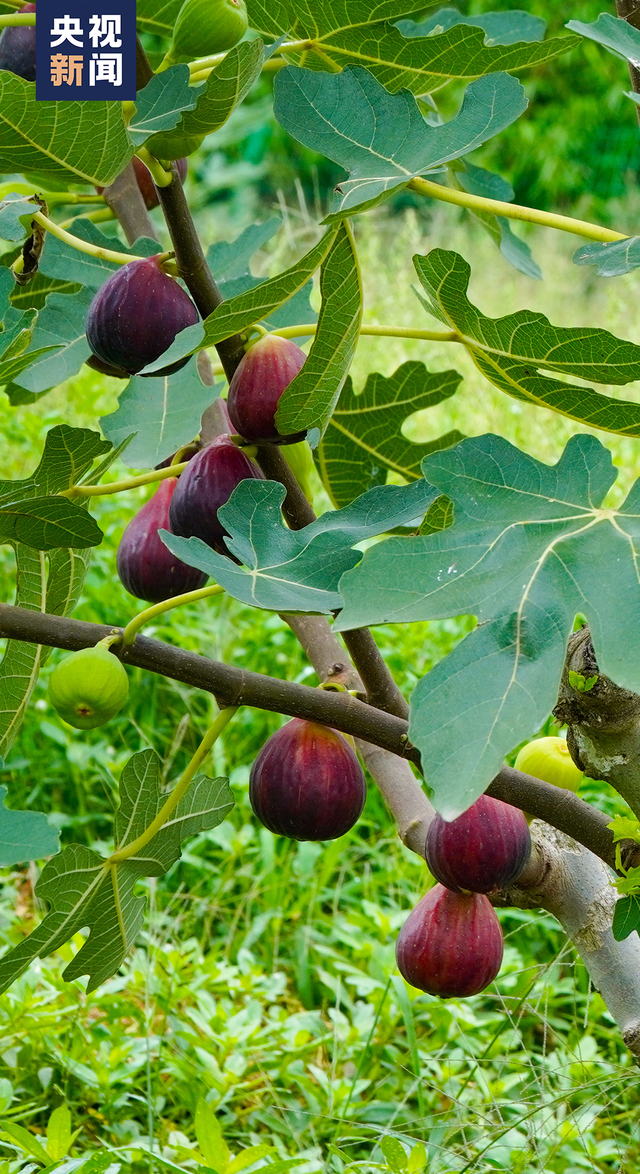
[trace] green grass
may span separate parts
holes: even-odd
[[[499,912],[506,939],[505,963],[496,983],[477,998],[443,1002],[404,987],[394,966],[394,937],[410,909],[431,882],[423,863],[404,848],[372,783],[363,819],[348,836],[327,846],[286,842],[257,826],[247,795],[249,764],[279,717],[242,709],[215,750],[213,769],[229,774],[238,805],[222,826],[191,841],[169,876],[149,885],[149,925],[122,973],[89,997],[80,983],[64,984],[60,973],[81,944],[81,937],[29,971],[0,1001],[0,1120],[43,1134],[52,1109],[66,1102],[79,1133],[74,1156],[110,1146],[138,1170],[167,1160],[189,1170],[206,1154],[196,1147],[195,1111],[201,1097],[214,1109],[232,1152],[263,1143],[274,1148],[257,1165],[295,1157],[300,1172],[399,1163],[383,1139],[398,1138],[418,1172],[425,1143],[430,1172],[508,1170],[575,1174],[579,1171],[636,1171],[640,1155],[636,1071],[582,965],[551,916],[512,909]],[[183,686],[132,670],[128,709],[107,725],[83,735],[64,726],[46,702],[46,671],[0,780],[8,786],[11,806],[51,811],[63,838],[108,848],[119,770],[133,751],[152,744],[167,760],[168,779],[185,765],[211,715],[211,699]],[[528,305],[563,325],[596,324],[633,338],[639,277],[597,282],[569,262],[577,241],[538,231],[530,238],[547,278],[543,286],[512,272],[485,238],[451,215],[438,213],[428,228],[411,210],[401,219],[358,225],[368,321],[431,326],[413,293],[410,255],[440,245],[459,249],[473,264],[471,295],[487,313],[500,314]],[[454,400],[408,422],[408,435],[419,441],[456,427],[470,435],[495,430],[543,460],[555,460],[575,426],[549,412],[527,408],[486,385],[458,347],[363,338],[353,369],[357,387],[371,369],[390,373],[407,358],[422,358],[430,368],[458,367],[465,380]],[[315,679],[284,622],[219,596],[162,617],[146,633],[246,667],[314,684]],[[86,427],[114,408],[121,385],[87,372],[30,407],[14,409],[0,400],[0,424],[5,440],[3,476],[23,476],[36,461],[47,429],[63,419]],[[146,495],[138,491],[94,503],[106,540],[95,554],[77,617],[121,624],[139,609],[114,577],[114,555],[122,530]],[[464,635],[470,619],[377,630],[385,657],[405,691]],[[42,913],[34,905],[35,868],[4,870],[0,909],[2,940],[15,945]],[[625,486],[635,474],[637,442],[599,434],[623,469]],[[0,1134],[0,1174],[11,1174],[26,1165],[15,1134]],[[11,552],[2,548],[2,598],[11,599]],[[598,787],[589,783],[584,793],[597,801]],[[611,793],[599,798],[614,810]]]

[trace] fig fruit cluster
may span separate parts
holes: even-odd
[[[262,824],[275,834],[302,841],[332,840],[344,835],[356,823],[362,812],[366,797],[366,783],[358,758],[345,738],[333,729],[295,717],[273,734],[261,749],[251,769],[249,795],[253,811]]]
[[[521,810],[483,794],[468,810],[450,823],[437,814],[431,823],[426,838],[425,855],[430,870],[438,882],[419,903],[409,916],[398,938],[396,950],[397,965],[406,981],[424,991],[441,997],[468,996],[483,990],[497,975],[502,961],[503,939],[500,924],[487,895],[515,881],[524,869],[532,849],[528,823]]]
[[[264,478],[260,468],[234,444],[229,435],[222,435],[192,455],[180,478],[168,478],[162,481],[153,496],[132,519],[123,534],[117,553],[117,570],[122,583],[129,593],[151,603],[157,603],[203,586],[207,578],[204,573],[187,565],[171,553],[158,536],[160,528],[183,537],[197,536],[221,553],[231,557],[222,539],[229,534],[218,518],[218,510],[225,504],[239,483],[248,478]]]
[[[101,643],[94,647],[82,649],[66,657],[54,668],[49,681],[49,700],[59,715],[72,726],[79,729],[90,729],[103,725],[118,713],[127,700],[129,688],[126,670],[118,658]]]
[[[6,27],[0,36],[0,70],[9,71],[30,82],[34,82],[36,77],[36,30],[35,25],[27,26]],[[21,14],[36,12],[36,5],[33,3],[27,3],[17,11]]]
[[[198,321],[198,312],[190,297],[175,280],[162,270],[158,255],[129,262],[116,271],[98,290],[89,307],[86,332],[89,346],[98,363],[107,366],[109,374],[134,375],[161,356],[170,346],[178,333]],[[187,356],[154,373],[158,376],[172,373],[189,362]]]

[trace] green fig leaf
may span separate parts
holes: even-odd
[[[82,288],[78,293],[71,295],[53,293],[47,299],[45,307],[40,311],[32,333],[30,346],[23,357],[31,362],[22,371],[13,374],[13,382],[36,397],[76,374],[91,353],[86,337],[86,317],[93,294],[92,289]]]
[[[599,243],[581,246],[573,255],[573,262],[578,265],[595,265],[599,276],[608,277],[620,276],[640,267],[640,236],[633,236],[622,240],[601,244]]]
[[[96,291],[111,274],[119,270],[122,266],[81,251],[48,233],[39,265],[39,272],[47,276],[61,281],[78,283]],[[106,236],[98,227],[85,218],[79,217],[72,222],[69,231],[75,236],[99,248],[103,248],[137,256],[152,256],[158,254],[160,247],[157,241],[150,238],[140,238],[131,246],[126,245],[116,238]]]
[[[116,972],[134,945],[144,917],[145,899],[135,894],[135,883],[144,877],[160,877],[180,858],[182,840],[221,823],[234,805],[226,779],[198,775],[170,819],[141,851],[111,868],[98,853],[81,845],[71,845],[47,863],[36,886],[36,895],[49,906],[49,911],[33,933],[0,959],[0,991],[4,991],[38,957],[46,957],[84,928],[89,928],[89,937],[62,975],[68,981],[87,975],[89,993]],[[161,790],[161,763],[153,749],[134,754],[123,770],[120,785],[120,806],[116,814],[115,841],[117,850],[133,843],[153,821],[166,799]]]
[[[32,217],[35,212],[39,210],[39,206],[28,197],[22,194],[11,192],[4,196],[0,204],[0,240],[19,241],[24,239],[29,230],[27,225],[23,224],[21,219],[28,216]]]
[[[136,20],[138,29],[161,37],[168,38],[172,36],[174,25],[183,0],[137,0],[136,11]]]
[[[606,330],[586,327],[568,328],[553,326],[544,315],[524,310],[495,319],[488,318],[469,301],[467,291],[470,278],[470,266],[462,257],[451,251],[436,249],[426,256],[414,256],[415,267],[427,297],[420,299],[429,313],[457,333],[480,372],[498,388],[517,399],[533,405],[545,407],[591,427],[632,436],[640,436],[640,405],[608,397],[590,388],[571,384],[541,373],[539,368],[563,376],[572,376],[602,384],[622,385],[640,378],[640,346],[617,338]]]
[[[514,233],[508,219],[487,212],[470,209],[471,213],[487,232],[499,249],[506,261],[522,273],[537,280],[542,280],[542,272],[532,256],[529,246]],[[466,160],[458,160],[448,168],[452,185],[457,189],[481,196],[511,202],[515,194],[513,188],[499,176],[471,164]]]
[[[280,71],[274,82],[274,113],[279,123],[298,141],[335,161],[349,173],[349,178],[339,182],[329,220],[372,207],[419,176],[441,171],[445,163],[471,152],[516,120],[528,105],[522,85],[507,73],[495,73],[472,82],[466,89],[460,111],[448,122],[434,127],[427,122],[414,97],[406,90],[392,95],[362,66],[351,66],[336,75],[289,67]]]
[[[463,438],[459,432],[451,432],[429,443],[412,443],[401,434],[402,425],[408,417],[444,401],[456,392],[462,377],[454,370],[430,373],[420,361],[405,362],[390,378],[376,373],[369,374],[363,392],[356,394],[349,376],[321,443],[314,454],[318,471],[335,507],[343,507],[375,485],[385,484],[388,473],[398,474],[409,481],[421,478],[421,461],[429,453],[456,443]]]
[[[135,102],[136,110],[127,128],[129,137],[136,147],[142,145],[152,134],[172,130],[178,123],[184,111],[193,110],[197,102],[202,87],[191,87],[189,83],[190,73],[188,65],[178,64],[154,76],[143,89],[138,91]]]
[[[153,467],[163,461],[179,448],[198,435],[202,413],[219,395],[223,385],[205,386],[200,378],[195,360],[191,360],[189,364],[174,374],[153,378],[136,376],[129,381],[119,399],[117,411],[100,419],[99,423],[106,438],[116,445],[132,434],[136,434],[127,449],[127,466],[136,469]]]
[[[362,553],[353,549],[355,544],[423,516],[436,492],[422,480],[403,487],[388,486],[374,488],[342,510],[327,513],[299,531],[288,530],[280,513],[286,490],[279,483],[247,479],[238,485],[228,501],[219,511],[219,518],[232,536],[226,539],[227,548],[244,564],[239,567],[226,556],[218,554],[198,538],[185,539],[160,529],[159,534],[166,546],[185,563],[205,571],[230,594],[244,603],[276,611],[327,613],[340,606],[338,583],[343,572],[360,560]]]
[[[425,37],[436,35],[436,29],[445,32],[457,25],[469,25],[483,28],[485,35],[485,45],[510,45],[520,42],[542,41],[546,27],[546,21],[525,11],[515,10],[504,12],[490,12],[464,16],[454,7],[444,7],[420,21],[409,19],[396,21],[396,28],[407,38]]]
[[[5,803],[7,788],[0,785],[0,867],[9,867],[13,865],[54,855],[59,849],[59,836],[53,827],[49,825],[46,815],[36,812],[11,810],[6,808]]]

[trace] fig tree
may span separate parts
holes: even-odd
[[[158,536],[158,529],[169,529],[169,506],[178,482],[177,478],[168,478],[160,482],[156,492],[127,525],[119,544],[117,554],[117,572],[127,592],[150,603],[158,603],[180,594],[202,588],[207,580],[207,575],[195,568],[188,566],[171,553]]]
[[[504,945],[501,927],[494,910],[487,897],[476,892],[466,895],[453,892],[437,883],[410,913],[399,934],[396,945],[396,959],[399,970],[409,984],[430,994],[442,997],[466,997],[482,991],[495,979],[501,966]]]
[[[503,887],[516,879],[523,870],[531,852],[531,838],[526,818],[520,809],[483,794],[470,808],[455,820],[447,823],[439,814],[432,820],[427,834],[425,854],[429,868],[437,880],[455,892],[469,891],[479,893],[488,893]]]
[[[290,340],[274,335],[265,335],[249,349],[240,362],[231,380],[227,403],[232,424],[239,434],[247,440],[289,444],[304,440],[305,432],[300,432],[284,437],[276,429],[275,416],[280,397],[302,368],[306,360],[304,352]]]
[[[142,160],[134,155],[132,163],[139,189],[148,210],[152,210],[159,206],[160,201],[157,189],[150,172]],[[183,183],[186,177],[188,162],[186,158],[178,158],[177,166],[180,178]],[[102,194],[106,188],[98,186],[96,189],[98,193]]]
[[[30,82],[34,82],[36,77],[36,27],[32,26],[5,27],[0,36],[0,69],[12,72]],[[31,2],[18,9],[19,14],[36,12],[36,5]]]
[[[366,800],[366,787],[364,775],[356,755],[344,737],[332,729],[295,717],[271,736],[259,752],[251,770],[249,795],[254,814],[269,831],[294,839],[318,841],[335,839],[345,834],[358,820]]]
[[[136,374],[166,351],[180,331],[198,322],[198,312],[190,298],[177,282],[162,270],[158,256],[128,262],[114,273],[97,292],[89,306],[86,332],[89,345],[94,355],[103,363],[131,374]],[[170,374],[189,362],[186,357],[154,374],[159,375]]]
[[[192,458],[180,477],[170,503],[169,522],[172,533],[187,538],[196,536],[225,555],[229,554],[223,540],[229,533],[218,519],[218,511],[228,500],[236,486],[242,481],[249,478],[264,479],[261,469],[240,449],[236,446],[228,435],[222,435],[203,448]]]
[[[178,14],[173,33],[173,42],[166,60],[167,65],[226,52],[241,40],[248,28],[248,18],[245,0],[185,0]]]
[[[94,647],[82,649],[66,657],[54,668],[49,681],[49,698],[58,715],[77,729],[91,729],[104,724],[118,713],[127,699],[129,686],[126,671],[119,659],[101,643]]]
[[[559,787],[576,792],[584,776],[572,760],[567,743],[563,738],[548,736],[530,742],[519,751],[514,765],[516,769]]]

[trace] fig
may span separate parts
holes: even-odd
[[[119,544],[117,554],[117,571],[123,585],[130,594],[149,603],[158,603],[183,593],[196,590],[204,586],[207,580],[207,575],[195,568],[188,566],[171,553],[158,536],[158,529],[169,529],[169,505],[178,482],[177,478],[168,478],[160,482],[156,492],[127,525]]]
[[[306,440],[286,446],[283,453],[284,457],[295,476],[308,501],[313,505],[313,494],[310,481],[310,475],[314,467],[312,452]]]
[[[36,27],[32,26],[6,27],[0,36],[0,70],[9,71],[30,82],[34,82],[36,77]],[[27,3],[17,10],[20,14],[36,12],[36,5],[32,3]]]
[[[149,211],[159,206],[160,201],[157,189],[150,172],[142,160],[134,155],[132,162],[138,185],[146,206]],[[177,166],[181,181],[184,183],[187,172],[188,162],[186,158],[178,158]],[[106,188],[97,185],[96,191],[101,195]]]
[[[166,60],[167,65],[222,53],[232,48],[242,39],[248,28],[248,18],[245,0],[185,0],[178,13],[173,33],[173,42]]]
[[[177,160],[192,154],[199,148],[205,136],[201,134],[186,134],[182,131],[176,129],[168,132],[158,132],[145,141],[145,147],[156,159],[170,161]]]
[[[572,760],[567,743],[563,738],[548,736],[530,742],[519,751],[514,765],[516,769],[559,787],[576,792],[584,775]]]
[[[225,504],[238,484],[248,478],[264,479],[261,469],[236,446],[228,435],[221,435],[203,448],[192,458],[180,477],[171,501],[169,515],[169,528],[173,534],[189,538],[195,536],[223,554],[229,554],[223,540],[229,533],[218,519],[218,509]]]
[[[420,901],[409,915],[401,930],[396,943],[396,961],[401,974],[409,984],[430,994],[442,997],[466,997],[484,990],[497,977],[502,961],[504,945],[501,927],[495,912],[487,897],[480,893],[458,894],[437,883]]]
[[[127,699],[129,688],[126,671],[119,659],[101,643],[94,647],[82,649],[66,657],[54,668],[49,681],[49,698],[60,717],[74,727],[80,729],[91,729],[102,725],[118,713]]]
[[[305,438],[305,431],[284,437],[278,432],[275,422],[275,415],[280,397],[302,368],[306,360],[304,352],[290,340],[274,335],[266,335],[250,348],[239,363],[230,383],[227,403],[232,425],[245,440],[286,444],[297,443]]]
[[[94,355],[102,362],[131,374],[137,373],[167,350],[179,332],[198,321],[198,313],[194,304],[178,283],[163,271],[157,255],[127,263],[111,276],[97,292],[89,306],[86,332],[89,345]],[[177,371],[189,361],[186,357],[155,373],[155,377]]]
[[[520,809],[483,794],[470,808],[455,820],[447,822],[437,814],[428,829],[425,852],[428,867],[438,881],[454,892],[469,891],[479,893],[492,892],[512,882],[520,875],[530,855],[531,843],[529,828],[524,814]]]
[[[92,355],[85,360],[85,364],[94,370],[102,374],[118,378],[123,378],[128,380],[130,378],[129,373],[121,368],[116,367],[109,364],[100,359],[96,355]]]
[[[251,769],[249,795],[254,813],[265,827],[276,834],[299,840],[321,841],[335,839],[343,835],[356,823],[363,809],[366,797],[365,778],[357,756],[343,736],[333,729],[295,717],[273,734],[261,749]]]

